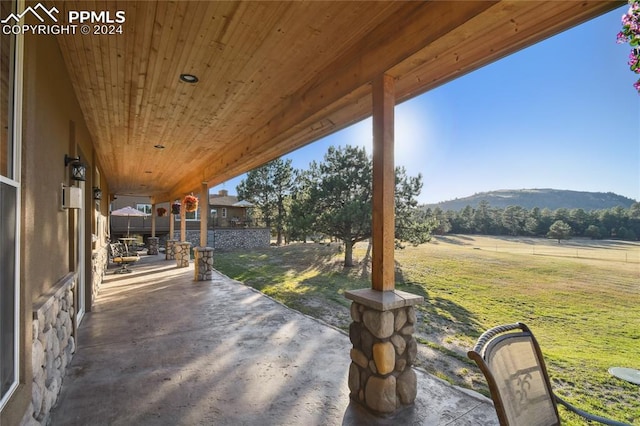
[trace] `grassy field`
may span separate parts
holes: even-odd
[[[571,240],[559,244],[554,240],[468,236],[435,237],[431,243],[396,251],[396,288],[424,296],[425,304],[419,308],[419,325],[415,334],[420,346],[417,366],[457,385],[468,387],[487,394],[486,384],[475,365],[466,358],[466,354],[482,331],[497,324],[521,321],[530,326],[541,344],[555,389],[568,400],[586,410],[634,424],[640,424],[640,387],[615,378],[606,371],[613,365],[640,369],[640,244],[609,241]],[[363,261],[367,244],[357,245],[354,255],[361,261],[357,267],[344,269],[338,245],[295,244],[248,252],[217,252],[214,267],[231,277],[252,286],[294,308],[346,330],[350,322],[348,307],[350,302],[343,296],[343,290],[370,287],[369,265]],[[560,410],[568,424],[582,424],[577,420]]]

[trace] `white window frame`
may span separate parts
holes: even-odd
[[[139,203],[135,205],[137,210],[149,215],[153,214],[152,213],[152,204],[146,203]]]
[[[200,221],[200,211],[199,209],[193,212],[187,212],[186,214],[185,221]],[[181,221],[181,217],[180,214],[176,214],[178,215],[175,215],[175,220],[177,221]],[[188,217],[192,214],[195,215],[192,217]]]
[[[16,188],[16,228],[15,251],[14,302],[14,352],[13,356],[14,362],[14,380],[4,395],[0,395],[0,412],[2,411],[19,385],[20,372],[20,338],[22,334],[20,328],[20,261],[21,197],[21,187],[19,179],[21,174],[22,126],[22,96],[23,74],[23,38],[22,34],[15,35],[13,78],[13,98],[12,105],[13,109],[12,134],[13,152],[10,161],[14,161],[11,168],[12,176],[0,176],[0,182]],[[21,13],[24,9],[24,0],[15,0],[16,12]]]

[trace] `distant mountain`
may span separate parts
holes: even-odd
[[[469,205],[474,208],[483,200],[487,201],[491,207],[503,209],[509,206],[519,206],[529,210],[536,207],[554,210],[561,208],[573,209],[580,208],[586,211],[607,209],[619,206],[628,208],[637,201],[626,197],[612,193],[588,192],[548,189],[522,189],[520,190],[499,190],[474,194],[468,197],[426,205],[431,208],[438,207],[445,211],[450,210],[459,211]]]

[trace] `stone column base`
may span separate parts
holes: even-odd
[[[173,239],[168,239],[167,241],[166,239],[165,259],[168,260],[175,260],[175,254],[174,249],[177,242],[177,240]]]
[[[174,253],[178,268],[187,267],[189,266],[190,258],[190,252],[191,242],[183,242],[175,243],[174,248]]]
[[[194,278],[195,281],[208,281],[212,279],[213,275],[213,255],[214,249],[210,247],[195,247],[194,250],[195,259]]]
[[[382,292],[371,289],[362,289],[345,292],[345,296],[352,301],[351,310],[352,323],[348,332],[353,346],[350,353],[352,362],[349,371],[349,379],[350,397],[374,413],[388,415],[414,403],[417,393],[417,377],[411,366],[415,361],[417,353],[417,344],[413,335],[415,330],[416,316],[414,305],[422,303],[423,297],[396,290],[392,291]]]
[[[147,254],[150,255],[158,255],[159,238],[157,237],[149,237],[147,240],[148,247]]]

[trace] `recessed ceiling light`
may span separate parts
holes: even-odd
[[[180,80],[187,83],[196,83],[199,81],[197,77],[194,75],[185,73],[180,75]]]
[[[164,149],[165,147],[164,145],[158,144],[153,146],[155,147],[154,148],[160,149]]]

